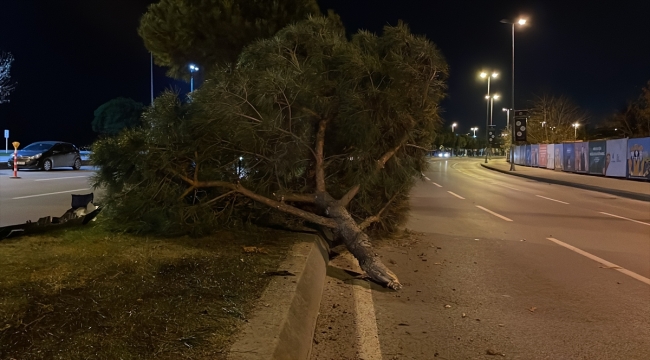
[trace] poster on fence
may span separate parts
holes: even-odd
[[[513,152],[514,164],[518,164],[520,163],[519,148],[518,146],[515,146],[513,150]]]
[[[650,138],[630,138],[628,141],[628,173],[630,178],[637,178],[650,179]]]
[[[563,144],[554,144],[553,151],[554,149],[554,169],[557,170],[562,170],[563,168]]]
[[[577,172],[584,173],[588,172],[589,161],[588,156],[588,142],[575,142],[574,145],[574,157],[575,165],[574,170]]]
[[[531,145],[525,145],[525,165],[527,166],[531,166],[532,161],[531,158]]]
[[[562,146],[563,149],[562,168],[563,171],[571,172],[575,172],[574,153],[574,143],[563,143]]]
[[[627,147],[628,139],[618,139],[614,140],[606,140],[606,155],[604,168],[606,177],[627,177]]]
[[[535,145],[531,145],[531,166],[535,167],[539,167],[539,145],[537,144],[533,144]]]
[[[590,174],[605,175],[606,148],[606,141],[591,141],[588,143],[589,157],[589,167],[588,169]]]
[[[547,168],[548,158],[547,153],[548,145],[546,144],[540,144],[539,147],[539,167]]]

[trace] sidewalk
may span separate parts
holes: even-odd
[[[520,165],[515,165],[515,171],[509,171],[511,165],[503,159],[491,160],[488,164],[480,163],[484,167],[496,171],[512,175],[539,181],[606,193],[617,196],[638,200],[650,202],[650,182],[638,181],[621,178],[608,178],[600,176],[572,173],[542,168],[536,168]]]

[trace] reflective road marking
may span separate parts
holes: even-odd
[[[495,216],[500,218],[506,221],[512,222],[513,220],[499,214],[483,207],[478,205],[476,205],[476,207]]]
[[[442,186],[434,182],[431,183],[438,187],[442,187]]]
[[[607,215],[613,217],[622,219],[637,223],[645,225],[650,226],[650,223],[648,223],[632,219],[616,215],[607,213],[605,212],[599,212],[602,214]]]
[[[464,201],[465,198],[461,196],[450,191],[447,192],[454,196],[460,199],[463,199]]]
[[[609,268],[616,270],[640,281],[650,285],[650,279],[629,270],[623,268],[617,265],[607,261],[594,255],[577,248],[571,245],[565,243],[554,238],[546,238],[549,240],[559,245],[571,250],[588,258],[598,262]]]
[[[79,189],[64,191],[49,193],[32,195],[19,197],[11,198],[14,200],[30,198],[37,197],[53,195],[73,192],[90,190],[90,188],[86,188],[82,189]]]
[[[74,176],[70,177],[65,177],[55,178],[39,179],[33,180],[36,181],[42,181],[59,180],[67,179],[82,178],[88,178],[88,176]]]
[[[535,195],[538,197],[552,201],[553,201],[564,204],[569,204],[569,203],[562,201],[546,197],[539,195]]]

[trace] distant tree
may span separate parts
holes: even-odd
[[[633,101],[630,101],[624,109],[610,117],[605,123],[604,127],[609,129],[612,134],[611,130],[616,129],[613,133],[619,137],[650,137],[650,80],[647,84],[643,89],[639,97]]]
[[[184,78],[188,76],[188,63],[195,63],[206,73],[219,66],[226,64],[234,64],[243,48],[254,40],[269,37],[288,24],[304,19],[309,15],[319,15],[320,11],[316,0],[163,0],[150,6],[140,21],[138,32],[143,39],[145,46],[154,56],[157,65],[168,67],[168,75],[175,78]]]
[[[435,45],[423,37],[412,35],[406,25],[386,26],[381,36],[362,31],[348,39],[341,23],[334,18],[314,17],[286,27],[270,39],[256,41],[243,51],[233,71],[215,71],[215,79],[207,82],[194,94],[192,102],[184,103],[174,94],[169,92],[158,98],[143,116],[143,127],[95,143],[93,160],[100,166],[95,185],[106,189],[107,213],[122,229],[170,233],[175,230],[209,231],[220,224],[240,224],[243,219],[259,219],[268,212],[282,218],[282,224],[315,224],[325,228],[346,245],[370,278],[391,288],[401,287],[397,278],[383,263],[372,247],[369,234],[394,231],[407,217],[409,192],[428,163],[425,157],[440,124],[439,103],[444,97],[448,72],[447,64]]]
[[[527,125],[527,141],[532,144],[543,143],[560,143],[564,141],[574,141],[574,129],[573,124],[578,123],[580,127],[578,132],[585,127],[588,119],[586,113],[582,110],[566,96],[555,97],[553,96],[543,95],[536,98],[533,102],[529,113],[529,117]]]
[[[8,97],[15,87],[15,84],[11,83],[10,69],[14,58],[12,53],[0,53],[0,104],[5,102],[9,102]]]
[[[94,118],[92,122],[92,127],[93,131],[103,134],[110,135],[115,135],[125,128],[131,128],[140,124],[140,118],[144,110],[144,105],[129,98],[119,97],[103,104],[94,111]]]

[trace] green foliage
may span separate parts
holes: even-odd
[[[125,128],[131,128],[140,124],[140,117],[144,110],[144,105],[131,99],[121,97],[111,100],[105,103],[96,109],[94,113],[94,118],[92,122],[92,127],[93,131],[103,134],[110,135],[115,135]]]
[[[163,94],[143,115],[144,129],[122,134],[119,138],[102,140],[94,147],[96,163],[101,167],[95,183],[106,187],[112,213],[133,230],[155,230],[161,223],[163,231],[202,231],[218,224],[230,224],[241,219],[258,219],[272,209],[221,186],[205,186],[195,193],[182,178],[238,184],[269,199],[281,199],[284,194],[316,194],[316,136],[319,124],[327,123],[324,141],[324,164],[327,192],[338,199],[358,184],[361,189],[348,208],[358,222],[385,209],[377,229],[390,231],[405,218],[409,191],[426,165],[425,156],[441,123],[438,104],[443,99],[448,68],[438,49],[426,38],[412,35],[405,25],[386,26],[382,36],[361,31],[348,40],[338,17],[313,17],[287,27],[269,39],[256,41],[243,51],[233,71],[219,71],[192,95],[192,102],[182,104],[174,93]],[[291,204],[311,213],[325,214],[313,204],[296,202]],[[381,169],[377,162],[391,152],[396,152]],[[166,221],[161,222],[145,217],[146,212]],[[282,221],[300,221],[291,216]],[[238,172],[241,157],[244,171]],[[116,150],[121,144],[126,145],[125,150]]]
[[[160,2],[150,5],[146,14],[142,17],[138,32],[143,39],[146,47],[154,56],[157,64],[169,68],[168,75],[177,78],[187,77],[189,63],[195,63],[209,73],[213,68],[229,63],[234,63],[244,47],[257,39],[270,37],[287,24],[304,19],[310,14],[316,15],[320,13],[316,0],[161,0]]]

